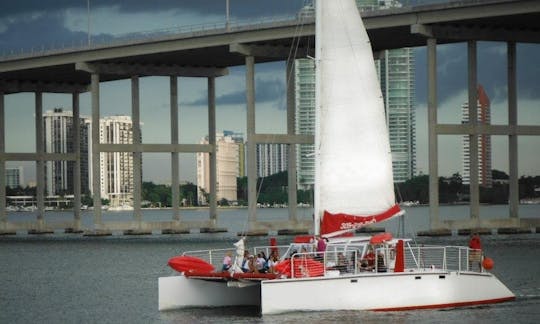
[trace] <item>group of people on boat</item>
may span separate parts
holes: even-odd
[[[265,251],[261,251],[254,255],[249,252],[249,250],[245,250],[241,265],[241,270],[245,273],[275,273],[275,266],[280,260],[278,249],[272,249],[269,257],[266,257]],[[232,254],[229,250],[224,257],[221,271],[228,271],[232,266],[233,262],[232,258]]]

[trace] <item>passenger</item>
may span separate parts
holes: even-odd
[[[469,267],[471,271],[475,262],[476,264],[477,262],[479,271],[483,268],[481,264],[482,260],[482,248],[479,234],[476,232],[474,232],[469,242],[469,246],[470,250],[469,255]]]
[[[364,270],[368,271],[372,271],[375,265],[375,255],[373,251],[373,247],[369,246],[366,254],[362,260],[361,261],[361,265]]]
[[[311,254],[310,256],[308,249],[304,246],[302,246],[301,253],[302,253],[302,257],[305,258],[311,258]]]
[[[294,250],[290,253],[289,258],[292,258],[294,255],[294,257],[298,257],[296,254],[298,253],[296,249]]]
[[[260,252],[259,252],[255,261],[255,266],[258,272],[261,273],[265,273],[266,271],[265,267],[266,263],[266,259],[263,257],[264,253]]]
[[[273,250],[267,262],[266,267],[268,268],[268,272],[271,273],[276,273],[275,266],[279,261],[279,255],[277,250]]]
[[[254,255],[249,255],[248,260],[248,268],[249,266],[248,272],[253,273],[259,273],[259,271],[257,268],[257,264],[256,259]]]
[[[379,252],[377,255],[377,272],[386,272],[387,270],[387,268],[384,261],[384,256],[382,252]]]
[[[244,253],[244,257],[242,263],[241,268],[243,272],[250,272],[250,268],[249,264],[250,262],[249,257],[250,255],[248,250],[245,250]]]
[[[342,252],[338,252],[337,259],[337,264],[336,269],[340,271],[341,272],[347,272],[348,265],[348,261]]]
[[[222,267],[222,272],[228,271],[232,265],[232,252],[230,251],[228,251],[224,257]]]
[[[327,238],[324,238],[319,236],[317,242],[317,246],[316,250],[317,252],[315,258],[316,259],[320,261],[322,261],[324,257],[324,253],[326,250],[326,246]]]

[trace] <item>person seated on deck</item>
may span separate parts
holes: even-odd
[[[361,266],[360,268],[365,271],[371,271],[374,269],[375,263],[375,255],[373,251],[373,248],[370,246],[368,249],[368,250],[364,257],[360,262],[361,262]]]
[[[253,255],[249,255],[248,260],[248,266],[249,268],[247,272],[252,273],[259,273],[259,271],[257,267],[257,260],[255,256]]]
[[[348,268],[348,261],[342,252],[338,252],[337,259],[337,264],[335,268],[341,272],[347,272]]]
[[[264,254],[263,252],[259,252],[255,261],[255,265],[258,272],[261,273],[265,273],[267,269],[265,268],[266,264],[266,260],[263,256]]]
[[[312,257],[308,250],[305,246],[302,246],[301,253],[303,258],[310,258]]]
[[[379,252],[377,255],[377,272],[387,272],[387,268],[384,262],[384,256],[382,252]]]
[[[298,257],[297,253],[299,252],[295,249],[296,250],[294,250],[290,253],[289,258]]]
[[[279,262],[279,256],[278,251],[277,249],[272,251],[270,256],[266,264],[266,266],[268,269],[268,273],[276,273],[275,269],[275,265]]]
[[[222,264],[222,272],[228,271],[232,265],[232,252],[230,251],[228,251],[224,257]]]
[[[248,250],[245,250],[244,253],[244,257],[242,263],[241,268],[243,272],[250,272],[249,264],[250,262],[249,258],[250,254]]]

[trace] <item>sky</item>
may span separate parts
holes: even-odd
[[[184,26],[205,25],[225,22],[225,0],[56,0],[52,1],[32,0],[3,2],[0,14],[0,56],[11,53],[30,52],[34,49],[67,47],[87,44],[89,31],[93,43],[111,40],[134,33],[173,30]],[[460,123],[461,105],[467,101],[467,55],[466,44],[438,45],[438,123]],[[286,133],[285,66],[283,62],[256,64],[256,132],[261,133]],[[507,124],[506,55],[506,43],[478,42],[478,80],[484,87],[491,100],[492,124]],[[143,143],[170,143],[168,77],[147,77],[140,80],[140,99]],[[540,84],[537,80],[540,68],[536,61],[540,54],[540,44],[517,44],[518,111],[518,124],[540,125]],[[207,134],[206,78],[179,78],[180,143],[196,143]],[[245,133],[246,117],[245,88],[245,69],[241,67],[229,68],[229,75],[216,80],[217,130],[230,130]],[[26,93],[5,95],[6,127],[6,152],[35,152],[34,95]],[[428,173],[427,141],[426,56],[425,48],[415,48],[415,52],[417,157],[417,173]],[[305,0],[230,0],[230,16],[233,21],[258,20],[267,17],[293,15]],[[101,116],[131,114],[130,81],[101,82]],[[461,136],[439,136],[439,174],[446,177],[461,171]],[[143,158],[143,180],[170,184],[170,154],[144,153]],[[537,161],[540,142],[538,137],[519,137],[519,175],[540,175],[540,165]],[[493,168],[508,172],[508,140],[506,136],[493,136]],[[195,154],[181,154],[180,175],[182,181],[196,182]],[[59,107],[71,110],[71,95],[44,94],[43,111]],[[35,180],[35,162],[9,162],[8,166],[25,165],[25,182]],[[81,94],[81,114],[90,116],[90,94]]]

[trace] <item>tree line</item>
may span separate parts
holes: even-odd
[[[257,202],[265,205],[288,204],[288,173],[284,171],[270,176],[257,179]],[[417,201],[421,204],[429,204],[429,175],[418,175],[402,183],[395,184],[395,193],[397,201]],[[469,201],[469,185],[463,184],[463,179],[458,172],[449,177],[439,177],[439,202],[443,204],[449,204],[465,202]],[[493,185],[489,187],[480,187],[480,203],[495,204],[507,204],[509,195],[508,175],[502,171],[492,170]],[[172,207],[172,190],[170,185],[158,184],[151,182],[142,182],[142,195],[143,207]],[[521,176],[519,180],[519,199],[525,199],[536,198],[540,196],[540,176]],[[189,182],[179,186],[179,198],[181,206],[198,206],[197,188],[195,184]],[[237,194],[238,200],[233,204],[242,206],[247,204],[247,177],[239,177],[237,181]],[[6,187],[6,196],[36,196],[36,187],[14,188]],[[313,190],[297,190],[297,202],[313,205]],[[91,195],[83,194],[81,200],[82,204],[91,206],[93,201]],[[224,199],[218,200],[218,205],[227,206],[233,203]],[[108,204],[108,200],[101,200],[104,205]]]

